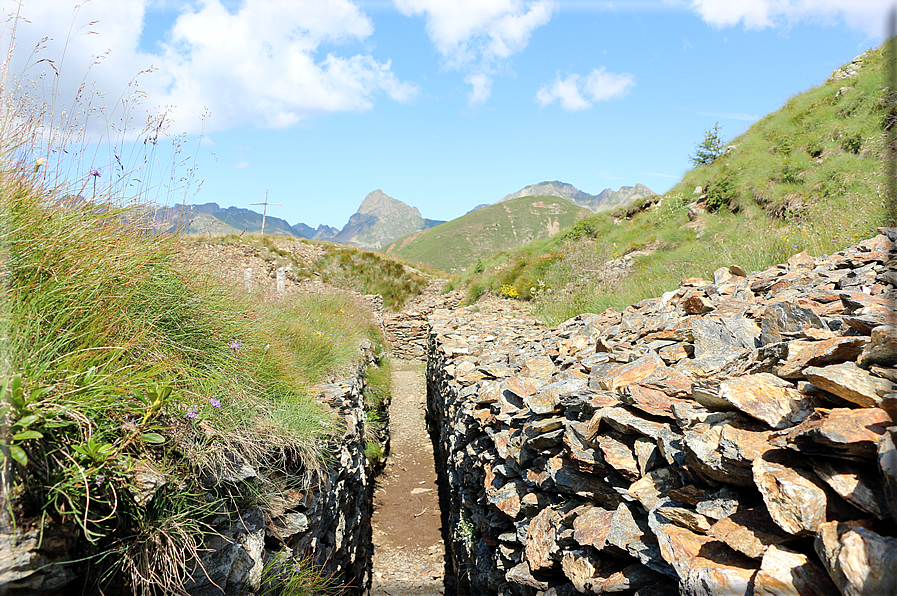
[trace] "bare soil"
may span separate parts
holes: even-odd
[[[445,548],[443,542],[433,449],[425,424],[426,390],[423,362],[393,359],[393,395],[390,412],[391,451],[384,470],[379,477],[375,491],[372,523],[374,544],[372,596],[432,596],[443,594]]]

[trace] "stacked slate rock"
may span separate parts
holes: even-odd
[[[713,280],[687,279],[676,290],[618,311],[580,315],[551,330],[496,309],[440,311],[430,318],[428,380],[430,425],[443,464],[442,489],[449,508],[452,556],[460,594],[545,595],[620,593],[641,595],[682,594],[832,595],[897,594],[897,433],[897,329],[893,326],[897,281],[893,243],[897,230],[881,229],[882,234],[831,256],[795,255],[785,264],[747,275],[736,266],[716,271]]]
[[[414,301],[418,306],[395,313],[386,313],[384,318],[385,322],[386,337],[391,347],[391,355],[396,358],[411,360],[425,360],[428,329],[427,318],[437,309],[453,308],[463,298],[463,292],[456,291],[440,295],[438,289],[443,285],[439,283],[431,285],[424,294]]]

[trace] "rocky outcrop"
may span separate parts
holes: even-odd
[[[441,481],[459,593],[476,595],[595,594],[610,592],[646,594],[891,594],[897,589],[892,571],[897,560],[897,372],[895,257],[892,246],[897,230],[883,229],[883,234],[831,256],[795,255],[785,264],[747,275],[736,267],[715,271],[713,280],[684,279],[678,289],[619,311],[580,315],[551,330],[526,317],[487,305],[432,314],[428,343],[428,420],[442,465]]]

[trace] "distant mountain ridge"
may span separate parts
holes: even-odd
[[[546,181],[528,186],[515,193],[509,194],[501,199],[498,203],[526,196],[553,196],[565,199],[576,205],[586,208],[594,212],[598,212],[626,205],[636,200],[657,194],[641,183],[634,186],[623,186],[617,191],[607,188],[597,195],[591,195],[580,190],[568,183],[557,181]]]

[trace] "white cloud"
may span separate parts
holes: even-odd
[[[250,167],[250,163],[244,160],[243,160],[233,165],[235,166],[232,166],[237,169],[245,169],[249,167]]]
[[[559,74],[553,83],[541,87],[537,93],[536,99],[540,106],[544,107],[558,101],[562,109],[570,111],[580,111],[590,107],[596,102],[626,96],[635,84],[635,76],[629,73],[618,74],[609,72],[603,66],[592,71],[588,76],[584,77],[578,74],[572,74],[562,79]]]
[[[468,99],[469,105],[474,106],[479,105],[487,101],[491,94],[491,88],[492,82],[491,77],[483,73],[477,73],[469,75],[464,79],[466,83],[472,86]]]
[[[873,37],[883,37],[886,17],[894,4],[893,0],[690,0],[689,5],[696,12],[709,24],[716,27],[736,26],[741,22],[746,29],[760,29],[768,27],[787,26],[800,21],[809,21],[826,24],[836,22],[842,22],[853,28],[863,31]]]
[[[406,16],[426,16],[426,32],[448,68],[469,71],[465,81],[473,87],[469,96],[470,104],[482,103],[488,96],[496,67],[526,47],[534,30],[550,21],[559,8],[556,0],[393,0],[397,9]]]
[[[81,32],[68,42],[60,94],[64,105],[69,105],[81,80],[107,94],[106,105],[112,105],[138,71],[155,65],[157,72],[140,78],[140,88],[148,94],[149,109],[168,106],[177,131],[198,132],[203,111],[207,108],[212,112],[206,130],[219,130],[248,125],[264,128],[283,128],[323,114],[341,111],[361,112],[372,108],[375,97],[381,94],[401,103],[417,97],[417,86],[397,79],[389,61],[382,62],[365,53],[343,56],[333,51],[322,57],[320,47],[365,40],[374,31],[371,21],[351,0],[242,0],[236,10],[227,10],[219,0],[201,0],[195,5],[186,5],[160,44],[159,54],[147,54],[138,46],[150,0],[92,0],[83,4],[73,17],[73,0],[26,0],[21,14],[31,22],[19,24],[16,68],[25,68],[23,59],[44,34],[56,38],[37,56],[60,59],[70,27]],[[109,50],[106,60],[88,72],[91,58]],[[0,0],[0,11],[7,15],[17,4],[11,0]],[[45,62],[28,73],[36,78],[41,68],[52,74]]]

